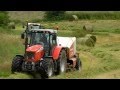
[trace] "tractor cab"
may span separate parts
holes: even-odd
[[[37,45],[41,45],[43,47],[46,54],[46,56],[51,56],[52,51],[53,47],[57,45],[56,35],[57,31],[58,30],[48,29],[30,29],[32,30],[28,32],[26,36],[27,36],[26,49],[29,47]]]

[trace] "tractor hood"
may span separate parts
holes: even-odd
[[[43,50],[43,46],[41,45],[34,45],[29,47],[25,50],[28,52],[37,52],[39,49],[40,51]]]

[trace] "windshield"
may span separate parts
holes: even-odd
[[[41,27],[39,25],[36,25],[32,26],[32,29],[39,29]]]
[[[49,44],[49,33],[45,33],[36,32],[32,33],[31,34],[31,38],[30,36],[31,40],[30,38],[30,44],[33,45],[40,44],[44,45],[45,44]]]
[[[40,25],[29,25],[28,28],[29,30],[34,29],[40,29],[41,28]]]

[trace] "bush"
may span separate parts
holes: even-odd
[[[34,19],[32,20],[31,21],[31,22],[36,23],[38,23],[42,21],[41,19]]]
[[[10,22],[8,25],[8,28],[11,29],[15,29],[15,23],[14,22]]]
[[[44,18],[46,19],[44,20],[54,20],[52,21],[59,20],[63,20],[64,19],[65,11],[46,11],[45,14]]]
[[[9,19],[8,12],[4,11],[0,11],[0,26],[7,26],[9,22]]]

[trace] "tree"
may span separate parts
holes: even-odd
[[[45,19],[48,20],[60,20],[64,19],[64,17],[65,11],[46,11],[45,14]]]
[[[0,11],[0,26],[7,26],[9,22],[9,18],[8,13],[7,11]]]

